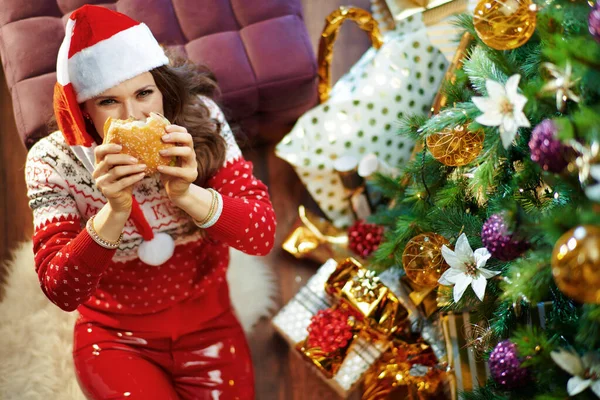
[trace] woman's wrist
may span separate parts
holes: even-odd
[[[215,202],[215,192],[192,184],[189,188],[186,193],[173,201],[174,204],[191,216],[198,226],[199,221],[205,221],[208,217],[213,216],[218,207],[218,203]]]
[[[94,222],[95,216],[93,216],[86,222],[86,228],[88,233],[93,240],[98,244],[103,247],[111,250],[116,249],[120,246],[122,239],[122,232],[117,241],[110,241],[103,238],[96,230],[94,226]]]
[[[206,229],[214,225],[219,218],[222,212],[223,204],[221,195],[215,190],[211,188],[208,189],[212,195],[211,204],[209,212],[204,219],[200,220],[194,220],[195,224],[202,229]]]
[[[117,211],[112,208],[108,202],[104,207],[102,207],[94,217],[92,225],[89,230],[91,235],[93,231],[101,240],[111,243],[117,243],[120,239],[126,223],[129,218],[131,211]]]

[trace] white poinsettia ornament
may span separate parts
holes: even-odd
[[[473,251],[468,242],[466,235],[464,233],[458,238],[454,252],[444,245],[442,248],[442,256],[450,267],[440,278],[438,282],[443,285],[449,286],[454,285],[453,293],[455,302],[458,302],[462,297],[468,286],[471,285],[477,297],[483,301],[487,284],[487,280],[495,276],[501,272],[493,271],[483,268],[491,255],[486,248],[480,248]]]
[[[472,101],[475,105],[483,114],[476,118],[476,122],[486,126],[498,126],[504,148],[509,148],[516,135],[519,127],[530,127],[530,123],[523,112],[523,109],[527,101],[526,97],[518,93],[518,87],[521,75],[517,74],[510,77],[507,81],[505,86],[498,82],[491,80],[486,80],[486,87],[489,97],[473,97]]]
[[[581,357],[576,353],[563,349],[557,351],[552,351],[551,356],[555,363],[568,373],[572,375],[567,384],[567,389],[569,396],[575,396],[590,387],[596,396],[600,398],[600,355],[597,353],[588,353]]]

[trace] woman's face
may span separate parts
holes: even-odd
[[[125,119],[132,117],[138,120],[144,120],[149,116],[152,111],[164,115],[163,106],[163,97],[161,92],[157,88],[154,78],[150,72],[146,72],[135,77],[107,90],[94,98],[86,101],[82,104],[82,110],[84,114],[89,114],[95,128],[99,135],[104,139],[104,124],[108,117],[112,117],[118,119]]]

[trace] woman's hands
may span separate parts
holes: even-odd
[[[106,198],[114,212],[131,213],[133,186],[144,178],[146,166],[142,164],[138,164],[138,160],[128,155],[120,153],[122,147],[115,144],[102,144],[95,148],[96,167],[92,174],[98,188]],[[177,146],[160,151],[160,156],[169,157],[177,156],[178,166],[159,166],[160,178],[170,199],[174,203],[186,194],[190,186],[198,177],[196,156],[193,145],[192,136],[188,133],[186,128],[176,125],[168,125],[166,129],[166,134],[163,138],[164,143],[173,143]]]
[[[132,207],[132,199],[133,185],[144,178],[146,166],[142,164],[137,164],[138,160],[128,155],[120,154],[122,147],[115,144],[103,144],[96,147],[94,151],[96,161],[96,165],[92,175],[98,188],[106,198],[113,211],[129,215]]]
[[[159,166],[160,178],[171,201],[175,203],[187,193],[190,186],[198,177],[196,154],[194,148],[192,137],[188,132],[186,128],[176,125],[170,125],[166,127],[166,134],[163,138],[163,142],[176,144],[176,146],[159,152],[161,156],[168,157],[177,156],[178,162],[178,166]]]

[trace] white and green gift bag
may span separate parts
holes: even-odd
[[[386,35],[382,47],[378,50],[371,47],[351,69],[333,86],[329,100],[310,110],[300,117],[293,128],[276,147],[276,155],[292,165],[309,192],[329,219],[338,227],[345,227],[351,224],[354,218],[347,200],[345,190],[332,166],[334,161],[342,155],[349,155],[359,159],[372,152],[392,166],[402,167],[410,158],[414,145],[410,139],[397,135],[397,121],[404,116],[412,114],[427,115],[440,85],[448,64],[446,58],[430,43],[425,27],[419,19],[415,18],[407,24],[405,32],[393,32]]]

